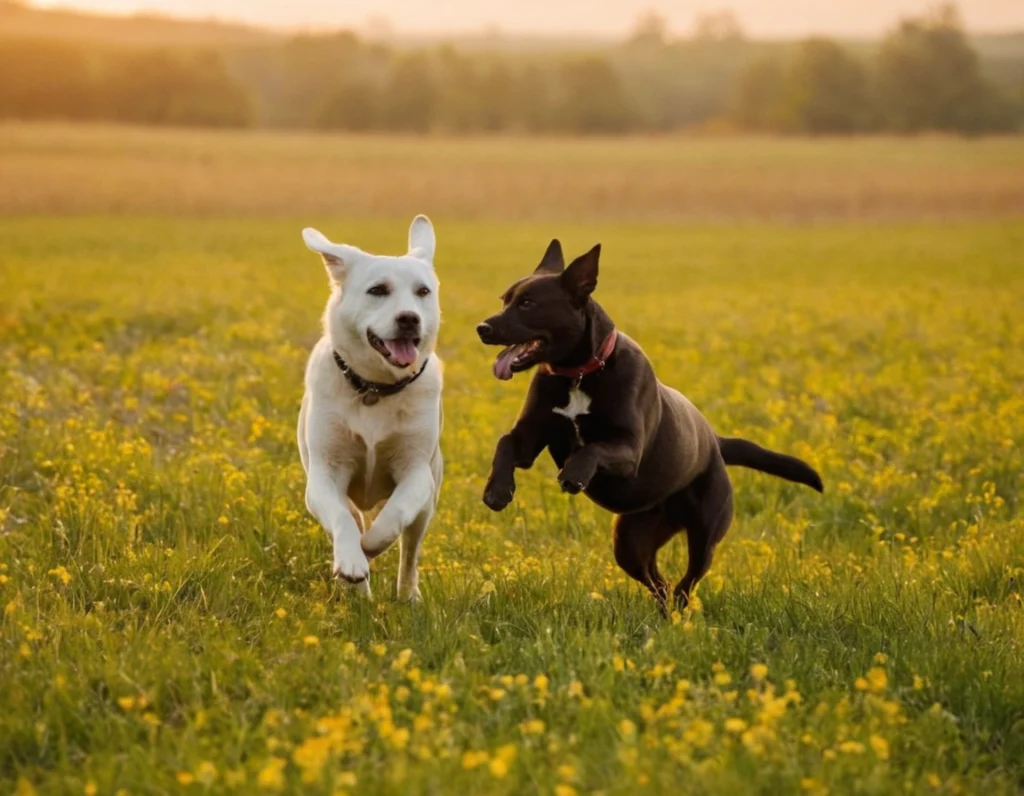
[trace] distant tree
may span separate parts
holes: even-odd
[[[391,130],[422,133],[429,131],[436,121],[438,101],[438,90],[431,67],[430,59],[421,51],[400,56],[394,66],[384,89],[382,119],[385,127]]]
[[[519,73],[511,94],[509,106],[514,128],[533,133],[549,132],[557,127],[555,119],[557,114],[558,94],[547,69],[543,69],[535,64],[527,64]]]
[[[787,126],[785,102],[787,86],[787,74],[782,62],[776,57],[766,56],[751,62],[739,76],[734,109],[734,115],[738,123],[746,129],[760,131],[779,131]]]
[[[450,131],[465,132],[477,129],[480,125],[481,103],[481,87],[476,61],[460,52],[450,45],[443,45],[436,54],[437,96],[436,121],[439,127]]]
[[[319,126],[325,129],[334,129],[354,131],[368,131],[378,128],[380,124],[380,90],[372,81],[353,76],[343,81],[333,90],[324,104],[320,117]]]
[[[639,16],[629,38],[629,44],[663,46],[669,41],[669,28],[667,19],[655,11],[649,10]]]
[[[227,72],[221,57],[215,53],[182,53],[160,50],[125,53],[114,63],[108,64],[108,71],[103,86],[103,106],[107,117],[141,124],[239,127],[251,124],[253,117],[253,107],[247,93]]]
[[[1012,126],[1012,116],[1007,105],[983,76],[978,56],[969,43],[954,5],[941,5],[924,17],[904,20],[885,39],[878,54],[876,79],[879,108],[883,121],[888,128],[902,132],[941,130],[972,133]]]
[[[26,39],[7,41],[0,45],[0,117],[29,119],[44,118],[73,120],[88,118],[97,114],[96,99],[96,83],[91,60],[82,49],[72,44]]]
[[[263,104],[268,108],[271,124],[294,127],[310,127],[318,124],[327,105],[343,83],[359,72],[370,48],[349,31],[322,36],[304,35],[292,37],[271,51],[262,61],[262,68],[270,72],[261,83]],[[390,62],[390,55],[381,62]]]
[[[1019,130],[1024,124],[1024,71],[1022,71],[1021,77],[1011,100],[1013,107],[1012,111],[1016,118],[1016,126]]]
[[[738,41],[744,38],[743,30],[736,15],[730,10],[726,9],[718,11],[698,14],[695,20],[693,38],[699,41],[715,43],[719,42]]]
[[[499,60],[487,66],[479,78],[479,122],[481,129],[489,131],[507,130],[516,126],[515,111],[513,103],[517,92],[516,75],[504,62]]]
[[[597,57],[587,57],[570,61],[562,65],[560,77],[561,94],[556,106],[557,112],[555,123],[559,129],[579,133],[611,133],[625,131],[637,125],[632,105],[614,69],[607,60]]]
[[[810,133],[851,133],[864,128],[869,114],[866,70],[863,65],[844,48],[835,42],[825,38],[813,38],[801,43],[790,66],[787,78],[784,116],[799,130]]]

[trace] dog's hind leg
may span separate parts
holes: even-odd
[[[688,566],[686,572],[674,590],[674,597],[678,606],[682,609],[688,602],[693,588],[709,569],[715,548],[727,531],[733,516],[733,498],[732,487],[723,462],[720,457],[716,457],[705,471],[687,487],[668,500],[668,513],[672,518],[681,520],[686,527],[688,546]]]
[[[669,585],[659,571],[656,560],[658,551],[680,530],[681,526],[670,523],[661,505],[648,510],[617,516],[614,527],[614,550],[616,561],[627,574],[648,588],[657,600],[662,613],[667,613],[667,604]]]
[[[418,560],[421,544],[431,517],[432,511],[425,511],[410,524],[402,533],[400,539],[400,557],[397,581],[398,599],[413,602],[417,602],[421,599],[421,595],[418,584]]]

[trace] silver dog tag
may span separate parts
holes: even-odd
[[[374,392],[367,392],[362,399],[362,403],[367,406],[371,406],[376,404],[379,400],[379,395]]]

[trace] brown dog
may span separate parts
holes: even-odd
[[[669,586],[657,568],[657,551],[682,529],[687,532],[689,559],[687,571],[674,590],[675,601],[684,606],[696,582],[707,572],[715,547],[728,529],[733,513],[733,493],[725,465],[748,467],[824,491],[819,475],[802,460],[763,449],[747,440],[718,437],[696,407],[680,393],[660,383],[640,346],[617,330],[606,312],[590,297],[597,285],[600,245],[565,267],[561,247],[554,239],[533,275],[515,282],[503,295],[504,309],[478,326],[478,334],[485,344],[506,346],[494,362],[494,375],[503,380],[539,364],[518,421],[498,443],[484,495],[485,505],[498,512],[511,502],[515,488],[514,468],[528,469],[546,446],[560,471],[558,479],[563,491],[575,494],[581,491],[602,507],[618,515],[614,525],[614,553],[619,566],[653,593],[663,611],[667,611]]]

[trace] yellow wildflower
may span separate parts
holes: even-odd
[[[726,731],[733,734],[741,734],[748,726],[746,721],[740,718],[732,717],[725,720],[724,726]]]
[[[869,740],[871,748],[877,757],[881,760],[888,760],[890,756],[890,748],[888,742],[880,736],[876,735],[872,735]]]
[[[867,681],[871,690],[877,692],[885,690],[888,684],[888,680],[886,671],[879,667],[874,667],[867,672]]]
[[[15,790],[15,796],[35,796],[36,790],[29,780],[23,777],[19,777]]]
[[[482,751],[474,751],[470,750],[463,753],[461,760],[462,769],[471,770],[487,762],[489,758],[488,752]]]
[[[283,788],[284,784],[284,778],[283,771],[287,762],[282,758],[276,757],[271,757],[260,771],[257,777],[257,781],[260,787],[269,790],[279,790]]]
[[[201,783],[205,785],[210,785],[216,779],[217,773],[216,765],[209,761],[201,761],[196,768],[195,775],[196,779]]]
[[[125,696],[117,699],[117,703],[122,710],[129,712],[135,709],[136,705],[136,698],[133,696]]]

